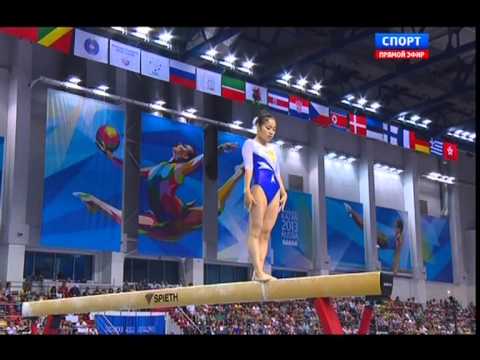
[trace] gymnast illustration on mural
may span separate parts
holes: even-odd
[[[160,241],[177,241],[185,234],[201,227],[203,219],[203,207],[195,206],[195,202],[184,203],[177,195],[178,188],[183,184],[185,177],[200,169],[204,158],[204,154],[196,154],[194,147],[188,144],[180,143],[172,148],[172,157],[153,166],[141,168],[140,172],[141,178],[147,182],[149,210],[139,215],[139,233]],[[120,144],[120,137],[118,131],[110,126],[103,126],[97,130],[96,145],[116,166],[122,168],[124,161],[113,154]],[[93,213],[101,211],[120,225],[122,220],[122,211],[103,201],[92,194],[81,192],[74,192],[73,195],[77,197],[86,205],[87,209]],[[218,210],[219,214],[223,211],[227,199],[235,186],[244,174],[244,168],[241,164],[235,167],[235,172],[223,185],[218,191]],[[218,146],[218,152],[222,154],[238,149],[238,144],[232,143],[225,143]]]
[[[400,263],[400,257],[402,248],[404,244],[404,226],[403,221],[399,216],[395,222],[395,231],[394,236],[389,238],[387,235],[382,232],[377,230],[377,242],[378,248],[384,249],[393,247],[394,251],[394,254],[392,266],[392,271],[394,274],[398,274]],[[350,217],[353,219],[356,225],[363,229],[364,223],[361,215],[354,211],[350,205],[346,203],[344,203],[345,208]]]

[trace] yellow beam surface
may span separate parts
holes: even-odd
[[[22,315],[26,317],[77,313],[84,313],[117,310],[157,309],[161,308],[183,306],[194,304],[225,304],[270,301],[280,301],[324,297],[384,296],[390,296],[392,288],[392,276],[378,272],[314,276],[274,280],[264,283],[254,281],[183,287],[131,292],[89,296],[31,302],[25,302],[22,306]]]

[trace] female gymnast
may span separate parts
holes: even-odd
[[[287,193],[280,175],[279,159],[277,157],[274,147],[271,143],[276,131],[276,119],[268,113],[263,112],[253,120],[257,130],[257,136],[253,139],[247,139],[242,148],[245,176],[244,201],[249,213],[249,231],[247,243],[253,268],[253,275],[252,280],[261,281],[268,281],[276,278],[264,271],[265,260],[268,253],[270,236],[280,210],[284,209],[287,199]]]

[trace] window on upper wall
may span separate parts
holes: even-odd
[[[45,279],[54,279],[54,253],[44,253],[40,252],[35,254],[34,265],[35,263],[34,273],[34,277],[38,277],[40,276]]]
[[[165,276],[164,277],[165,281],[169,284],[179,284],[179,263],[174,261],[164,261],[164,272]]]
[[[204,264],[204,270],[205,284],[213,284],[220,283],[233,282],[248,281],[248,267],[242,266],[219,265],[217,264]]]
[[[421,215],[428,215],[428,202],[425,200],[420,200],[420,211]]]
[[[165,282],[171,285],[179,284],[179,263],[175,261],[149,260],[145,259],[133,259],[125,259],[124,266],[124,282],[137,282],[158,283]]]
[[[124,282],[132,282],[133,277],[132,270],[132,260],[134,259],[125,259],[124,264]]]
[[[74,255],[74,281],[86,282],[88,280],[92,280],[93,272],[93,256],[87,255]]]
[[[63,254],[43,252],[25,251],[24,274],[24,278],[28,278],[35,280],[40,278],[57,280],[58,279],[70,279],[77,282],[85,282],[88,280],[92,280],[93,272],[93,255],[69,254]]]
[[[54,258],[55,258],[54,265],[54,275],[55,279],[64,280],[72,280],[74,276],[74,259],[73,255],[67,254],[56,254]]]
[[[272,275],[277,278],[286,278],[299,277],[303,277],[307,276],[307,272],[297,271],[285,270],[277,269],[273,269],[272,271]]]
[[[155,282],[162,283],[160,282],[164,281],[165,276],[164,267],[164,262],[162,261],[153,260],[149,262],[148,277],[150,281]]]
[[[301,192],[303,192],[303,177],[301,176],[290,174],[288,176],[288,189],[291,190]]]
[[[133,259],[132,263],[133,275],[133,281],[135,282],[139,282],[148,281],[147,274],[147,260],[141,259]]]

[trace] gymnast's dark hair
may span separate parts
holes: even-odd
[[[168,162],[171,163],[180,163],[187,162],[194,158],[196,155],[196,151],[194,147],[192,145],[179,142],[174,146],[182,145],[188,147],[189,147],[189,157],[186,159],[175,159],[174,155],[170,158]]]
[[[396,227],[397,227],[401,230],[399,231],[403,231],[403,225],[404,227],[403,220],[400,218],[398,218],[396,222]]]
[[[270,119],[274,119],[274,117],[268,112],[264,110],[260,110],[258,113],[258,114],[253,120],[253,125],[259,127],[263,126],[264,123]]]

